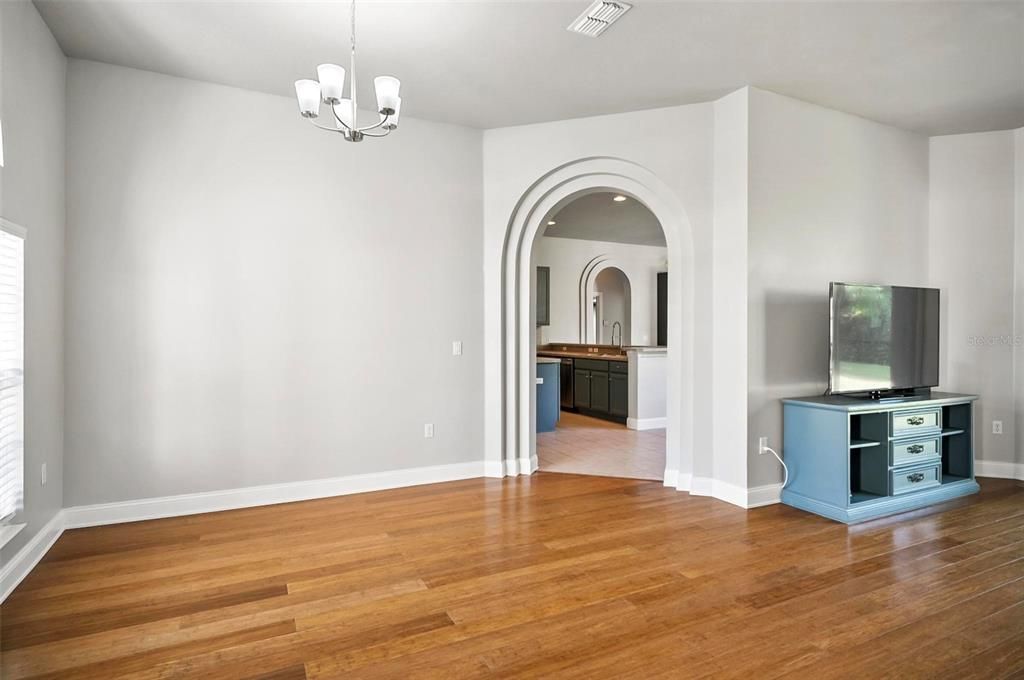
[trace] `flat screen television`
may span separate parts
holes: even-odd
[[[939,382],[939,289],[894,286],[851,284],[832,282],[830,286],[830,347],[829,390],[830,394],[848,394],[863,393],[873,395],[937,386]]]

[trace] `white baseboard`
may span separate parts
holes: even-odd
[[[695,475],[691,477],[691,481],[689,491],[691,495],[706,496],[713,496],[713,487],[714,481],[712,478],[700,477]]]
[[[22,549],[17,552],[9,562],[0,569],[0,604],[4,601],[39,562],[61,535],[65,528],[65,511],[59,511]]]
[[[663,417],[657,418],[647,418],[643,419],[635,418],[627,418],[626,425],[628,429],[639,430],[664,429],[667,425],[667,418]]]
[[[679,471],[675,469],[666,468],[664,472],[664,476],[663,480],[664,486],[678,489],[679,475]]]
[[[1024,464],[993,461],[975,460],[975,475],[982,477],[1013,479],[1024,481]]]
[[[485,463],[474,462],[404,469],[342,477],[277,484],[83,506],[65,508],[65,525],[69,528],[76,528],[171,517],[306,500],[480,477],[485,476]]]
[[[494,478],[500,478],[504,477],[504,466],[502,462],[498,461],[485,461],[484,466],[484,476]]]
[[[781,484],[777,484],[746,488],[711,478],[693,476],[691,481],[689,490],[692,495],[706,496],[715,498],[742,508],[750,509],[780,502]]]
[[[753,508],[765,506],[781,502],[781,497],[782,483],[777,483],[755,487],[747,488],[747,495],[746,508]]]

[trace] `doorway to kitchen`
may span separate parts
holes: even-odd
[[[542,471],[661,480],[666,469],[667,381],[667,295],[668,257],[665,238],[660,222],[644,204],[631,196],[609,191],[596,191],[579,196],[553,209],[533,247],[534,290],[531,295],[536,323],[536,447],[538,468]]]

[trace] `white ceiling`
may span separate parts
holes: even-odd
[[[706,101],[748,84],[930,135],[1024,126],[1024,2],[674,2],[643,0],[597,40],[569,33],[564,28],[589,4],[589,0],[435,1],[387,2],[361,0],[357,8],[358,55],[364,101],[371,101],[371,76],[388,73],[402,78],[403,115],[487,128]],[[36,4],[67,55],[289,96],[295,79],[313,76],[316,64],[331,60],[347,66],[348,2],[161,2],[129,0],[36,0]]]
[[[599,241],[603,241],[665,247],[666,243],[660,222],[648,208],[638,201],[629,197],[623,202],[613,202],[614,193],[600,192],[585,195],[568,203],[551,217],[557,224],[545,228],[544,236]]]

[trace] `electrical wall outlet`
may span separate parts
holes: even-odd
[[[768,452],[768,437],[763,436],[759,438],[759,454],[762,455]]]
[[[424,435],[423,433],[424,438],[433,438],[434,434],[434,425],[430,423],[424,425]]]
[[[461,356],[463,352],[463,345],[462,341],[452,341],[452,356]]]
[[[45,486],[47,482],[47,464],[42,462],[41,467],[41,471],[40,475],[41,481],[41,485]]]
[[[1003,425],[1002,421],[998,420],[992,420],[992,434],[1003,434]]]

